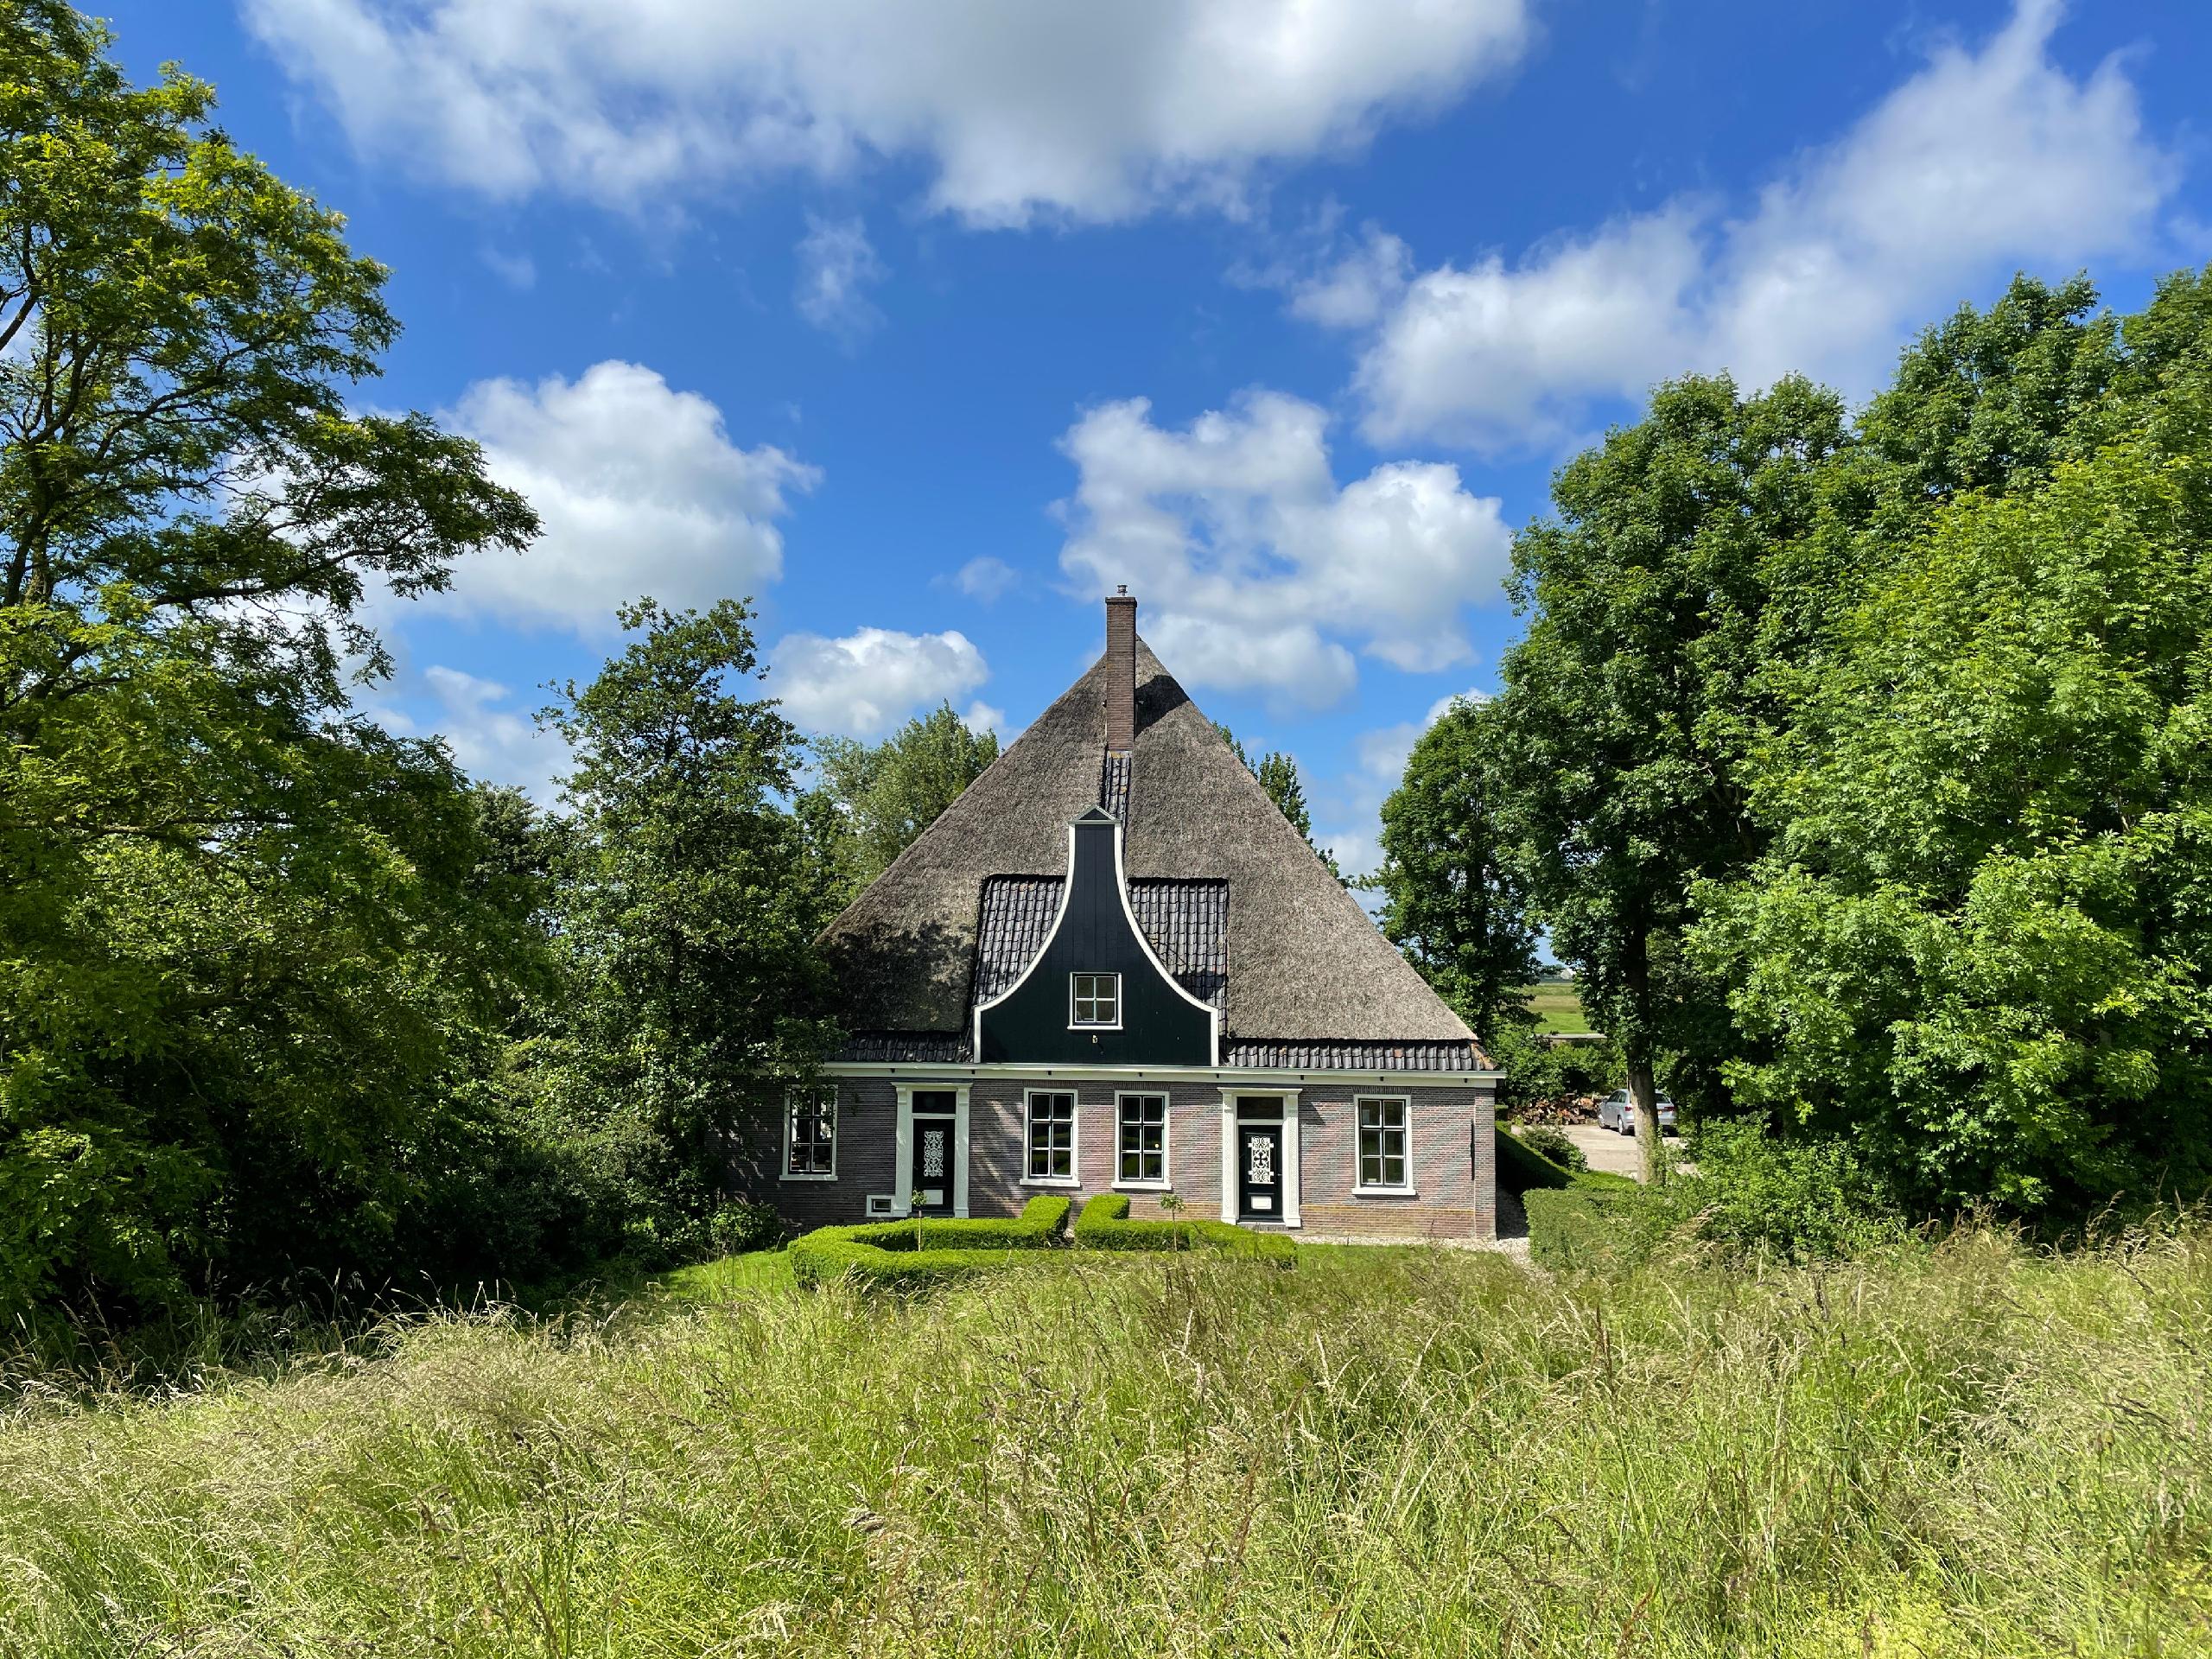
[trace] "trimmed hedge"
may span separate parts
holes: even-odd
[[[1073,1230],[1077,1246],[1088,1249],[1128,1251],[1161,1251],[1203,1248],[1263,1260],[1280,1267],[1289,1267],[1295,1260],[1295,1243],[1288,1237],[1211,1219],[1180,1221],[1128,1219],[1131,1202],[1125,1193],[1096,1194],[1085,1204]]]
[[[1029,1200],[1018,1217],[951,1220],[924,1218],[817,1229],[802,1236],[790,1247],[794,1279],[802,1285],[820,1285],[849,1276],[873,1287],[916,1290],[989,1272],[1007,1265],[1013,1252],[1048,1249],[1061,1243],[1071,1205],[1065,1197],[1041,1196]]]
[[[1499,1185],[1520,1198],[1535,1190],[1567,1188],[1574,1179],[1574,1173],[1543,1156],[1502,1128],[1495,1132],[1497,1178]]]

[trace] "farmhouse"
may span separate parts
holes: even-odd
[[[790,1102],[781,1139],[747,1183],[796,1220],[810,1224],[925,1211],[956,1217],[1011,1215],[1039,1192],[1129,1193],[1134,1214],[1155,1214],[1171,1192],[1190,1214],[1327,1236],[1487,1238],[1495,1233],[1492,1126],[1496,1071],[1465,1027],[1377,931],[1136,633],[1135,598],[1106,600],[1106,652],[824,931],[849,1040],[821,1090]]]

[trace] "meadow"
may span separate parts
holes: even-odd
[[[1590,1032],[1593,1028],[1581,1005],[1577,988],[1570,981],[1549,981],[1530,985],[1519,993],[1537,1017],[1536,1031],[1545,1033],[1573,1033]]]
[[[1304,1250],[1294,1272],[1209,1256],[1087,1257],[1066,1251],[918,1302],[793,1289],[777,1257],[743,1258],[590,1313],[533,1319],[505,1308],[397,1320],[340,1351],[209,1370],[161,1389],[101,1388],[18,1365],[0,1425],[0,1654],[610,1654],[2177,1655],[2212,1651],[2212,1234],[2194,1227],[2054,1258],[1991,1230],[1898,1246],[1827,1270],[1761,1269],[1674,1259],[1612,1278],[1535,1274],[1500,1257],[1445,1251]]]

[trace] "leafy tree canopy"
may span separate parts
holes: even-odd
[[[478,846],[470,797],[441,749],[395,741],[346,710],[347,669],[376,673],[384,658],[354,611],[372,586],[412,594],[441,586],[462,553],[519,550],[536,529],[526,504],[487,480],[476,448],[421,418],[357,416],[346,398],[395,336],[379,267],[347,250],[338,218],[273,176],[209,125],[210,89],[177,71],[135,88],[113,63],[105,31],[53,0],[21,0],[0,30],[0,1306],[99,1288],[154,1300],[219,1274],[387,1263],[446,1090],[528,940],[471,881]]]
[[[646,599],[619,613],[632,639],[589,683],[566,683],[543,716],[568,741],[575,758],[562,796],[572,811],[560,843],[556,913],[572,985],[552,1081],[572,1120],[622,1165],[637,1241],[674,1250],[706,1225],[735,1161],[772,1155],[785,1092],[810,1076],[834,1033],[814,1013],[823,987],[810,942],[832,913],[836,883],[789,802],[800,756],[799,735],[771,700],[741,695],[759,670],[748,608],[728,599],[703,612],[671,612]]]
[[[2212,715],[2203,676],[2212,603],[2202,559],[2212,524],[2212,276],[2170,281],[2146,315],[2119,330],[2127,359],[2098,376],[2125,394],[2080,404],[2082,428],[2046,445],[2049,470],[2015,469],[2006,494],[1968,493],[1938,511],[1837,631],[1838,650],[1819,675],[1806,677],[1793,720],[1754,770],[1753,809],[1777,840],[1744,880],[1708,888],[1698,943],[1717,969],[1738,979],[1737,1021],[1755,1045],[1728,1072],[1741,1098],[1789,1110],[1801,1128],[1853,1137],[1910,1204],[1928,1210],[1993,1200],[2018,1212],[2075,1214],[2122,1195],[2201,1192],[2212,1179],[2212,1128],[2206,1113],[2212,805],[2202,752]]]
[[[912,719],[881,743],[872,746],[834,736],[816,740],[814,747],[820,774],[819,792],[834,814],[840,837],[837,862],[849,895],[866,887],[996,759],[1001,748],[995,733],[972,730],[946,702],[924,718]]]
[[[1457,700],[1417,741],[1402,781],[1382,807],[1382,865],[1371,884],[1384,895],[1381,926],[1485,1044],[1494,1044],[1504,1028],[1532,1020],[1522,991],[1537,971],[1524,882],[1503,824],[1502,778],[1497,750],[1503,732],[1494,704]]]
[[[1723,997],[1681,951],[1692,880],[1742,868],[1762,846],[1746,809],[1738,764],[1752,731],[1750,690],[1772,549],[1803,535],[1822,511],[1821,467],[1846,441],[1843,411],[1834,397],[1794,378],[1747,399],[1725,378],[1686,379],[1658,389],[1647,417],[1571,461],[1554,481],[1554,517],[1532,524],[1515,540],[1512,593],[1530,620],[1527,636],[1505,655],[1493,754],[1530,904],[1561,958],[1578,969],[1578,988],[1594,1020],[1620,1044],[1641,1109],[1649,1112],[1654,1062],[1663,1049],[1681,1057],[1675,1089],[1726,1052]],[[1646,1154],[1658,1139],[1647,1124]]]

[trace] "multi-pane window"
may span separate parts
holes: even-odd
[[[1093,1026],[1114,1027],[1119,1025],[1119,975],[1077,973],[1071,976],[1071,1023],[1077,1027]]]
[[[786,1128],[786,1177],[834,1175],[836,1096],[834,1090],[791,1096]]]
[[[1164,1183],[1166,1179],[1166,1149],[1167,1101],[1164,1095],[1121,1095],[1118,1103],[1118,1180],[1122,1183]]]
[[[1034,1181],[1073,1182],[1076,1179],[1075,1123],[1076,1097],[1071,1092],[1034,1092],[1028,1096],[1027,1136],[1027,1179]]]
[[[1402,1098],[1359,1099],[1357,1103],[1358,1147],[1358,1184],[1364,1188],[1403,1188],[1408,1186],[1406,1103]]]

